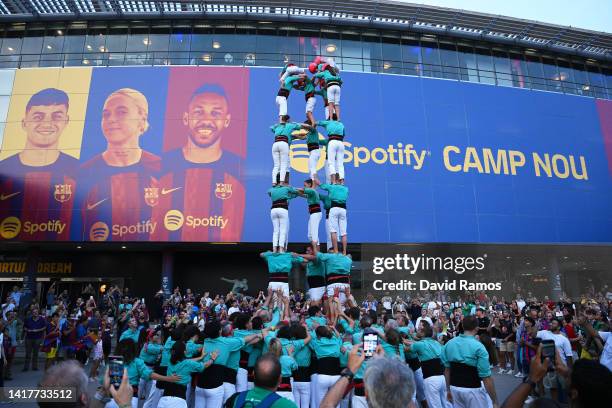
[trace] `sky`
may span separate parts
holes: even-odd
[[[612,33],[612,1],[608,0],[477,0],[398,0],[405,2],[438,6],[459,9],[532,20],[560,25]]]

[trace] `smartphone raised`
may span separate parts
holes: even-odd
[[[122,356],[118,356],[111,355],[109,358],[109,370],[110,382],[117,390],[121,383],[123,375],[124,369],[124,362]]]
[[[554,366],[555,362],[556,354],[555,344],[553,340],[542,340],[541,344],[542,348],[541,357],[543,363],[545,358],[549,358],[549,362],[550,360],[548,371],[554,371]]]
[[[378,334],[371,332],[366,332],[363,336],[363,347],[365,358],[367,359],[373,356],[375,352],[379,342]]]

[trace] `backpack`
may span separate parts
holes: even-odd
[[[234,401],[236,408],[270,408],[275,402],[281,398],[277,393],[273,392],[264,398],[260,403],[256,404],[250,401],[246,401],[246,397],[249,390],[233,394],[226,402],[224,406],[226,408],[234,408]]]

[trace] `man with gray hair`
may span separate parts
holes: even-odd
[[[367,405],[354,406],[354,408],[416,408],[413,399],[415,392],[415,386],[413,374],[409,367],[402,361],[397,359],[391,359],[384,357],[384,350],[379,346],[374,357],[369,360],[363,378]],[[332,408],[337,406],[341,400],[356,371],[360,368],[366,358],[361,346],[352,349],[349,355],[347,368],[342,371],[341,377],[329,391],[321,403],[320,408]]]

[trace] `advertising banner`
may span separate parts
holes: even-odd
[[[273,134],[269,127],[279,121],[275,100],[279,85],[277,69],[230,67],[112,67],[23,69],[2,72],[0,90],[11,95],[0,145],[0,239],[15,241],[153,241],[200,242],[269,242],[272,236],[268,190],[271,186]],[[342,72],[341,118],[346,128],[344,165],[349,196],[347,203],[349,242],[374,243],[449,242],[484,243],[612,243],[612,102],[577,96],[436,79],[382,74]],[[289,242],[307,242],[308,206],[303,198],[291,199]],[[290,148],[291,184],[299,188],[308,176],[308,150],[305,141],[295,141]],[[305,121],[305,93],[294,89],[287,100],[292,121]],[[324,120],[324,101],[317,95],[314,118]],[[319,177],[324,180],[324,153],[318,163]],[[319,127],[320,139],[328,135]],[[319,236],[325,236],[322,222]]]

